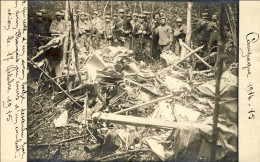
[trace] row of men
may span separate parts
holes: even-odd
[[[118,14],[114,14],[111,18],[108,14],[103,18],[100,11],[93,12],[92,19],[88,13],[77,11],[77,14],[73,15],[75,29],[79,36],[78,38],[79,46],[87,49],[88,50],[93,47],[93,39],[97,41],[97,47],[105,43],[109,43],[114,46],[124,46],[133,50],[136,56],[136,60],[144,60],[146,55],[158,60],[160,57],[160,53],[164,50],[169,50],[173,44],[175,48],[174,50],[176,55],[180,55],[180,48],[179,39],[185,40],[186,34],[186,28],[181,18],[176,18],[176,26],[173,30],[167,23],[167,19],[163,11],[156,13],[151,18],[151,13],[145,11],[141,14],[132,13],[128,12],[128,13],[123,9],[119,9]],[[47,36],[50,34],[62,34],[71,29],[70,20],[67,24],[64,20],[64,12],[56,12],[55,14],[56,20],[53,20],[50,24],[50,20],[46,18],[46,13],[44,9],[36,13],[37,19],[33,24],[32,29],[28,31],[43,36]],[[199,21],[197,25],[197,32],[202,34],[201,39],[199,39],[197,45],[203,44],[207,46],[209,37],[208,33],[214,33],[211,26],[209,30],[209,23],[204,23],[207,21]]]

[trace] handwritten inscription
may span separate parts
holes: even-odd
[[[7,130],[8,136],[8,145],[14,150],[9,150],[8,154],[16,159],[26,159],[27,143],[27,112],[26,105],[27,83],[26,78],[27,71],[26,67],[27,43],[27,1],[19,1],[17,0],[13,2],[8,2],[8,5],[2,5],[6,7],[3,11],[4,15],[3,16],[7,18],[3,23],[2,40],[3,40],[1,45],[6,48],[1,55],[1,61],[3,66],[1,67],[3,84],[1,89],[2,99],[2,108],[4,124],[1,125]],[[2,141],[2,145],[3,143],[6,141]]]
[[[257,42],[259,39],[259,34],[254,32],[251,32],[246,35],[246,54],[244,54],[242,49],[240,49],[242,55],[241,55],[246,61],[246,66],[242,66],[242,70],[245,71],[246,71],[247,81],[248,83],[246,88],[245,88],[247,93],[248,107],[249,110],[248,113],[249,114],[248,119],[255,119],[255,110],[252,106],[253,98],[255,96],[254,87],[252,83],[250,81],[250,76],[252,73],[251,66],[252,68],[251,55],[253,54],[252,49],[253,44]]]
[[[257,42],[259,38],[259,34],[258,34],[254,32],[250,32],[252,33],[248,33],[246,36],[247,46],[247,53],[248,54],[244,55],[242,50],[241,49],[242,55],[242,57],[245,57],[247,62],[247,65],[243,67],[242,66],[242,70],[247,70],[247,76],[248,78],[251,73],[251,65],[252,67],[250,56],[252,54],[251,47],[251,43],[255,43]]]

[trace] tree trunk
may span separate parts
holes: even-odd
[[[187,30],[186,39],[186,43],[190,48],[191,46],[191,40],[192,26],[191,18],[192,16],[192,11],[191,13],[192,9],[192,5],[193,6],[192,2],[188,2],[187,11]]]
[[[69,8],[71,20],[71,27],[72,37],[73,43],[72,41],[74,52],[75,60],[75,64],[78,78],[80,83],[81,83],[81,76],[79,70],[79,63],[78,52],[79,52],[76,41],[77,41],[77,37],[75,29],[73,16],[73,11],[70,10],[70,2],[69,4]],[[77,24],[78,26],[78,23]]]
[[[211,161],[215,161],[216,147],[218,135],[218,128],[217,128],[219,112],[220,91],[220,82],[222,74],[223,68],[223,63],[225,56],[224,52],[225,48],[225,41],[224,37],[225,37],[224,29],[225,17],[225,6],[222,2],[221,6],[220,11],[219,21],[220,19],[219,28],[218,47],[219,47],[217,59],[217,63],[216,80],[215,99],[215,107],[213,115],[213,125],[212,144],[211,157]]]
[[[69,36],[70,35],[66,34],[64,39],[63,50],[63,60],[62,61],[64,65],[67,61],[66,62],[68,47],[68,42]],[[68,23],[68,1],[66,1],[65,6],[65,21],[67,25]]]

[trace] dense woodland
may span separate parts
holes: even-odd
[[[58,53],[57,46],[64,49],[64,45],[58,46],[63,38],[47,38],[53,43],[39,48],[34,46],[34,40],[28,43],[29,58],[28,65],[29,70],[28,79],[28,138],[29,160],[33,161],[38,160],[109,161],[191,161],[238,161],[237,141],[237,74],[238,58],[237,53],[238,23],[238,4],[232,3],[171,2],[131,1],[69,1],[73,13],[78,10],[91,14],[97,10],[102,10],[103,16],[117,13],[118,9],[123,8],[130,12],[139,14],[145,11],[149,11],[153,14],[164,9],[167,19],[167,23],[172,28],[176,28],[175,20],[179,17],[183,18],[185,25],[190,26],[191,42],[187,42],[185,54],[182,58],[176,56],[170,51],[162,52],[160,61],[151,63],[139,62],[133,59],[133,51],[122,47],[104,46],[89,52],[80,51],[74,46],[76,41],[72,38],[68,38],[67,61],[63,62],[60,71],[60,75],[54,77],[46,70],[51,63],[48,59],[30,60],[36,55],[43,54],[50,49]],[[211,51],[203,56],[202,46],[198,48],[194,43],[198,37],[196,33],[196,25],[205,12],[209,14],[207,22],[211,22],[211,15],[217,15],[218,33],[218,42],[215,51]],[[49,18],[55,20],[55,12],[65,10],[66,1],[29,1],[29,17],[34,18],[37,11],[45,9]],[[188,17],[192,17],[189,22]]]

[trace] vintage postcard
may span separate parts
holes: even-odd
[[[224,1],[139,1],[29,1],[22,1],[1,1],[1,146],[0,157],[1,161],[133,161],[260,161],[260,146],[259,131],[260,123],[259,104],[260,57],[258,54],[260,50],[260,1],[238,1],[234,0]]]

